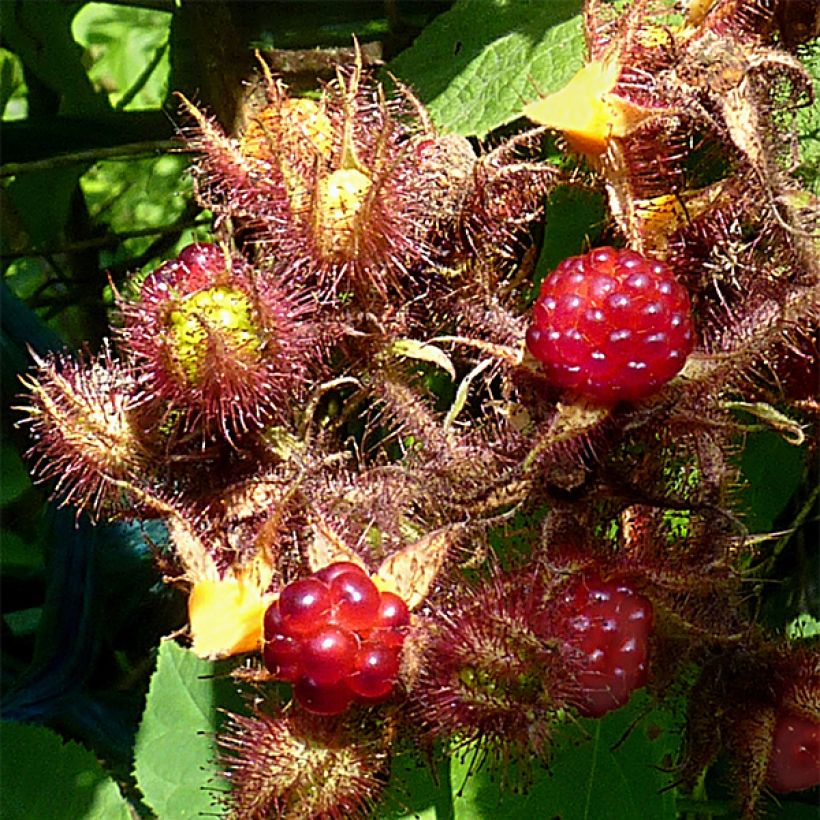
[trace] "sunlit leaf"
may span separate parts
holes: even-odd
[[[148,805],[162,818],[193,817],[215,812],[215,803],[223,786],[217,780],[217,774],[215,734],[219,708],[236,697],[232,686],[214,663],[197,658],[191,651],[181,648],[171,640],[161,643],[156,670],[152,678],[145,709],[136,742],[135,773],[138,783]]]
[[[397,58],[389,67],[399,78],[410,84],[430,110],[437,125],[467,136],[485,136],[488,132],[521,116],[524,104],[563,86],[582,65],[584,49],[580,22],[581,0],[458,0],[451,10],[439,16],[424,30],[411,47]]]

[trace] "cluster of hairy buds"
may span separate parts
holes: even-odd
[[[584,22],[590,59],[566,88],[524,108],[538,127],[508,138],[483,156],[462,136],[440,133],[407,87],[387,91],[357,60],[311,98],[297,98],[263,66],[259,93],[231,132],[185,99],[182,137],[193,152],[197,201],[214,213],[216,242],[192,244],[143,279],[130,298],[118,296],[115,341],[96,358],[52,356],[24,380],[38,473],[67,501],[108,518],[162,517],[169,529],[162,571],[188,593],[191,649],[204,659],[247,655],[235,677],[257,681],[261,695],[245,714],[231,715],[219,738],[234,817],[355,817],[368,813],[387,779],[392,746],[474,743],[486,750],[548,757],[554,732],[568,716],[599,718],[625,705],[641,686],[663,695],[688,662],[705,670],[692,693],[682,780],[693,783],[725,743],[738,764],[744,809],[750,815],[761,789],[805,788],[818,780],[808,756],[817,743],[817,655],[758,641],[742,578],[747,531],[733,510],[740,406],[796,444],[805,440],[817,397],[793,376],[817,366],[818,272],[815,202],[782,157],[791,109],[811,96],[805,68],[774,42],[783,4],[761,0],[688,0],[673,21],[667,0],[586,0]],[[520,251],[548,193],[558,184],[598,186],[608,197],[611,216],[602,246],[564,260],[534,289]],[[485,560],[489,542],[504,541],[515,519],[527,552],[515,571]],[[576,161],[554,166],[540,157],[548,130]]]
[[[452,136],[438,136],[414,95],[401,86],[395,96],[387,98],[382,87],[363,76],[358,64],[351,71],[340,71],[337,81],[327,86],[319,100],[290,97],[284,85],[267,75],[264,104],[246,115],[246,121],[238,138],[230,138],[187,100],[185,105],[196,124],[186,132],[189,144],[201,154],[197,175],[200,197],[218,215],[230,215],[252,239],[273,254],[275,266],[287,272],[288,279],[303,281],[325,296],[353,288],[367,298],[406,285],[412,272],[432,263],[437,253],[433,238],[454,225],[477,160],[468,140]]]

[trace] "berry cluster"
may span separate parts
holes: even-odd
[[[595,575],[585,575],[565,593],[564,600],[570,611],[566,624],[568,635],[567,642],[579,656],[580,671],[575,676],[580,691],[575,701],[580,714],[589,717],[599,717],[627,703],[633,691],[645,685],[647,677],[648,641],[653,625],[653,611],[650,601],[624,584],[606,581]]]
[[[543,282],[533,310],[533,319],[527,333],[527,344],[532,355],[542,363],[549,379],[557,386],[601,404],[638,400],[656,391],[680,371],[693,347],[694,334],[689,296],[666,265],[646,258],[633,251],[602,247],[585,255],[567,258]]]
[[[316,714],[333,715],[341,713],[355,700],[366,703],[377,703],[390,697],[398,676],[401,650],[409,617],[409,610],[403,599],[392,592],[379,590],[361,566],[350,562],[338,562],[323,568],[313,575],[289,583],[265,613],[263,658],[266,667],[278,680],[294,683],[294,698],[307,710]]]

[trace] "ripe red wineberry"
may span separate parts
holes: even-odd
[[[380,602],[375,624],[375,628],[395,628],[407,626],[409,624],[410,614],[406,602],[398,595],[389,591],[381,591]]]
[[[294,635],[308,635],[325,621],[330,612],[332,602],[329,587],[317,578],[309,577],[294,581],[286,586],[282,591],[279,598],[279,611],[281,615],[283,633]]]
[[[359,640],[353,632],[338,626],[326,625],[302,641],[301,653],[300,657],[302,672],[319,684],[331,684],[339,682],[350,674],[353,669],[355,657],[359,647]]]
[[[326,566],[317,571],[314,576],[329,585],[336,577],[344,573],[349,572],[357,573],[367,577],[367,571],[357,563],[345,561],[339,561]]]
[[[605,581],[593,574],[582,578],[566,597],[571,612],[566,623],[567,641],[573,649],[581,654],[578,660],[581,669],[576,676],[576,685],[580,688],[575,700],[580,714],[590,717],[598,717],[625,704],[634,690],[644,685],[647,677],[648,641],[653,622],[652,605],[646,598],[623,584]]]
[[[339,574],[330,583],[330,591],[333,604],[333,622],[352,630],[364,630],[372,627],[378,615],[381,599],[379,590],[366,574],[352,571]]]
[[[266,640],[263,646],[263,662],[268,671],[278,680],[289,682],[295,682],[302,673],[302,645],[298,639],[281,634],[277,634]]]
[[[820,784],[820,721],[814,720],[806,716],[784,711],[779,714],[776,721],[772,747],[768,765],[767,784],[773,791],[782,793],[806,789]]]
[[[401,597],[391,592],[380,592],[364,568],[351,562],[337,562],[321,569],[311,577],[299,579],[288,584],[265,612],[263,632],[264,640],[262,653],[264,665],[275,679],[294,683],[294,698],[305,710],[322,716],[342,713],[354,699],[364,704],[375,704],[389,698],[398,679],[401,651],[410,617],[409,609]]]
[[[333,684],[321,684],[308,677],[303,676],[294,685],[294,698],[304,709],[314,714],[331,716],[340,714],[346,710],[353,700],[353,693],[344,681],[339,681]]]
[[[644,257],[633,251],[602,247],[583,255],[565,259],[543,282],[533,310],[532,323],[527,332],[527,345],[533,356],[541,362],[549,380],[557,386],[603,405],[639,400],[657,391],[680,371],[694,345],[694,330],[688,293],[665,264]]]
[[[353,669],[347,681],[349,687],[356,695],[369,700],[385,698],[391,694],[398,674],[400,662],[398,650],[380,644],[374,641],[365,641],[356,653]]]

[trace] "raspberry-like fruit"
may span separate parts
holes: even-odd
[[[371,705],[392,696],[399,672],[401,651],[410,617],[408,607],[401,597],[389,591],[380,592],[364,568],[349,562],[337,562],[321,569],[312,576],[291,582],[281,592],[278,599],[265,611],[262,659],[273,678],[294,684],[294,699],[307,711],[322,715],[334,715],[343,712],[354,700]]]
[[[533,318],[526,339],[529,350],[543,365],[549,379],[558,386],[600,404],[638,400],[658,390],[680,371],[694,344],[694,330],[688,293],[665,264],[648,259],[633,251],[602,247],[587,254],[566,259],[543,282],[533,310]]]
[[[820,784],[820,722],[805,716],[783,711],[778,715],[775,725],[773,744],[769,760],[767,776],[767,784],[773,791],[782,793],[807,789]]]
[[[634,690],[644,685],[647,677],[648,640],[653,624],[652,604],[647,599],[624,584],[604,581],[595,575],[587,575],[564,595],[569,611],[566,626],[568,644],[581,655],[576,682],[580,690],[575,701],[580,713],[588,717],[599,717],[625,704]]]
[[[334,618],[335,622],[350,629],[358,630],[371,628],[378,616],[380,607],[380,593],[368,576],[358,572],[345,572],[336,576],[329,584],[331,594],[334,604]]]

